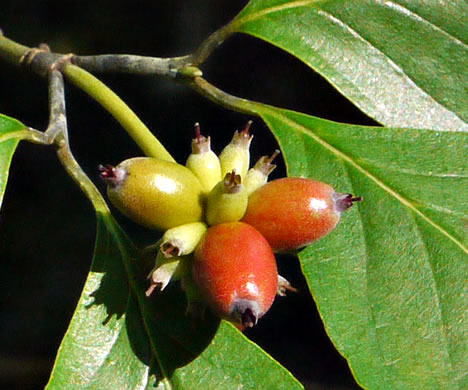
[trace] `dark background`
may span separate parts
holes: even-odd
[[[0,389],[36,389],[45,386],[57,350],[80,294],[91,262],[95,235],[94,213],[90,204],[63,170],[53,149],[21,142],[14,157],[0,220]],[[81,2],[77,1],[43,1],[39,2],[6,0],[0,9],[0,27],[6,36],[30,47],[46,41],[54,52],[84,54],[126,53],[164,57],[184,55],[194,51],[207,36],[234,17],[247,2],[238,0],[122,1]],[[228,39],[201,67],[207,80],[231,94],[337,121],[359,124],[374,123],[335,91],[327,82],[293,57],[266,43],[244,35],[237,35]],[[253,160],[276,149],[275,140],[261,120],[226,110],[215,105],[186,87],[160,78],[123,75],[98,75],[123,98],[155,133],[177,160],[183,162],[189,154],[194,122],[200,122],[203,134],[211,135],[213,148],[218,153],[229,140],[234,130],[242,127],[248,119],[254,119],[252,152]],[[301,273],[297,259],[282,257],[279,261],[280,272],[301,290],[299,294],[277,300],[269,313],[247,335],[283,364],[309,389],[357,389],[345,360],[336,351],[327,336]],[[142,154],[112,117],[82,92],[68,84],[66,92],[71,147],[80,164],[102,191],[104,187],[98,178],[96,167],[99,163],[114,163]],[[27,125],[42,130],[46,128],[48,118],[47,85],[44,79],[0,61],[0,112],[18,119]],[[123,225],[131,234],[138,235],[141,231],[118,216]],[[284,163],[278,158],[278,167],[272,177],[285,176]]]

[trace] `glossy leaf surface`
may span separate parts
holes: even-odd
[[[337,349],[346,357],[357,380],[364,388],[377,389],[465,388],[467,384],[468,324],[467,320],[468,240],[467,228],[468,212],[468,134],[463,132],[442,132],[431,130],[399,129],[343,125],[297,113],[264,106],[259,112],[277,137],[283,151],[290,176],[305,176],[330,183],[339,192],[348,192],[364,197],[364,201],[344,213],[337,229],[325,238],[308,247],[300,253],[301,265],[328,332]]]
[[[465,0],[426,1],[416,0],[382,1],[378,0],[351,1],[337,0],[313,1],[251,0],[247,6],[235,19],[232,26],[235,31],[251,34],[281,48],[295,56],[331,82],[338,90],[368,115],[386,126],[446,130],[467,129],[468,111],[468,94],[466,90],[468,83],[468,54],[466,20],[468,8]]]

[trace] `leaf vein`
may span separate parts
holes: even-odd
[[[415,226],[418,231],[418,235],[421,245],[424,245],[426,255],[425,260],[428,265],[431,272],[432,278],[431,277],[433,289],[435,291],[434,298],[436,302],[437,311],[438,311],[442,325],[440,332],[443,336],[443,348],[447,355],[449,359],[451,370],[453,372],[455,365],[453,358],[450,352],[448,337],[447,332],[447,326],[450,325],[446,323],[445,317],[443,314],[443,306],[441,302],[440,291],[437,284],[436,272],[435,271],[432,263],[430,260],[430,256],[431,252],[428,248],[425,240],[424,239],[424,234],[418,226],[418,224],[415,218],[416,216],[415,214],[411,213],[412,218]]]
[[[458,44],[462,46],[466,49],[468,49],[468,46],[462,41],[452,35],[439,26],[432,22],[426,19],[420,15],[412,11],[406,7],[396,1],[384,0],[385,1],[380,0],[383,5],[401,12],[401,13],[406,15],[415,20],[421,22],[430,26],[435,30],[439,31],[445,35],[449,38],[453,40]]]

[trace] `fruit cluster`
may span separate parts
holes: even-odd
[[[336,227],[342,212],[361,199],[348,194],[337,194],[332,187],[324,183],[304,178],[285,178],[267,182],[268,177],[275,167],[271,162],[279,152],[263,157],[249,170],[250,156],[249,149],[252,137],[249,133],[250,121],[243,131],[235,133],[232,140],[218,156],[211,150],[210,137],[201,136],[199,125],[195,124],[196,136],[192,142],[192,153],[188,158],[185,166],[176,163],[150,158],[134,158],[126,160],[115,167],[108,165],[99,167],[101,177],[108,184],[108,195],[112,203],[125,215],[135,222],[152,229],[166,231],[156,246],[157,252],[155,265],[149,276],[150,286],[147,292],[148,297],[156,287],[163,290],[171,280],[181,279],[188,301],[188,312],[195,313],[206,304],[220,317],[229,320],[241,328],[253,326],[270,308],[276,295],[285,295],[286,290],[294,290],[287,280],[278,275],[274,253],[299,249],[324,236]]]

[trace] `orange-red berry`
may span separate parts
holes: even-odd
[[[258,319],[266,313],[272,304],[276,294],[278,285],[278,276],[275,258],[272,249],[266,240],[256,229],[249,225],[241,222],[231,222],[220,224],[210,227],[196,249],[192,269],[193,278],[206,302],[217,315],[243,327],[250,327],[256,324]]]
[[[267,239],[274,251],[289,251],[301,248],[323,237],[334,229],[340,220],[341,213],[362,198],[353,198],[351,194],[339,194],[329,185],[322,182],[304,178],[283,178],[269,182],[250,195],[247,210],[242,220],[254,227]]]

